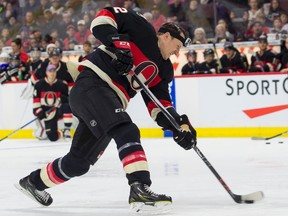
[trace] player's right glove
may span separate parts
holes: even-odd
[[[175,129],[173,132],[173,137],[174,141],[186,150],[188,150],[190,149],[197,144],[197,139],[196,134],[197,134],[195,130],[190,123],[187,116],[185,115],[181,115],[181,116],[175,119],[181,128],[181,132]]]
[[[47,118],[47,115],[45,111],[43,110],[41,111],[37,114],[37,118],[40,120]]]
[[[115,54],[116,58],[112,59],[111,63],[116,70],[117,70],[120,75],[128,75],[128,74],[131,70],[133,68],[133,64],[134,62],[129,41],[129,39],[128,35],[120,34],[116,35],[112,35],[109,39],[111,41],[112,45],[111,47],[106,47],[106,49]]]

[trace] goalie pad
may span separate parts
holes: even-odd
[[[29,99],[33,98],[34,85],[33,87],[31,79],[29,79],[26,86],[23,90],[20,97],[25,100],[29,100]]]

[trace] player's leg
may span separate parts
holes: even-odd
[[[45,131],[49,140],[53,142],[56,141],[62,137],[62,132],[58,131],[58,115],[55,114],[54,117],[49,120],[47,120],[43,123],[45,123]]]
[[[63,132],[63,139],[67,141],[71,139],[71,133],[70,129],[72,125],[73,119],[73,115],[70,107],[68,103],[63,103],[60,108],[62,116],[63,116],[64,128],[62,132]]]
[[[163,194],[159,194],[152,192],[149,187],[151,184],[150,173],[148,168],[148,164],[144,149],[143,148],[140,141],[140,133],[138,128],[133,122],[128,122],[123,124],[118,125],[110,130],[108,134],[116,141],[117,147],[120,159],[123,165],[124,170],[130,186],[130,191],[129,202],[133,211],[153,211],[156,209],[149,209],[150,206],[158,207],[157,211],[167,209],[166,207],[172,203],[172,198]],[[148,208],[145,207],[149,206]]]

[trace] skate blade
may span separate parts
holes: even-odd
[[[42,206],[48,207],[44,205],[36,200],[32,194],[25,189],[19,184],[14,184],[14,185],[16,188],[17,189],[27,196],[28,197]]]
[[[157,202],[153,205],[144,205],[146,204],[142,202],[138,202],[130,203],[130,209],[131,213],[135,214],[148,215],[159,215],[167,213],[171,211],[172,211],[172,203],[167,201],[168,202]]]

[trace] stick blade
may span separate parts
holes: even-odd
[[[262,191],[259,191],[245,195],[241,195],[241,203],[244,203],[251,204],[258,201],[262,200],[264,197],[264,193]]]
[[[251,137],[252,140],[267,140],[267,138],[261,137]]]

